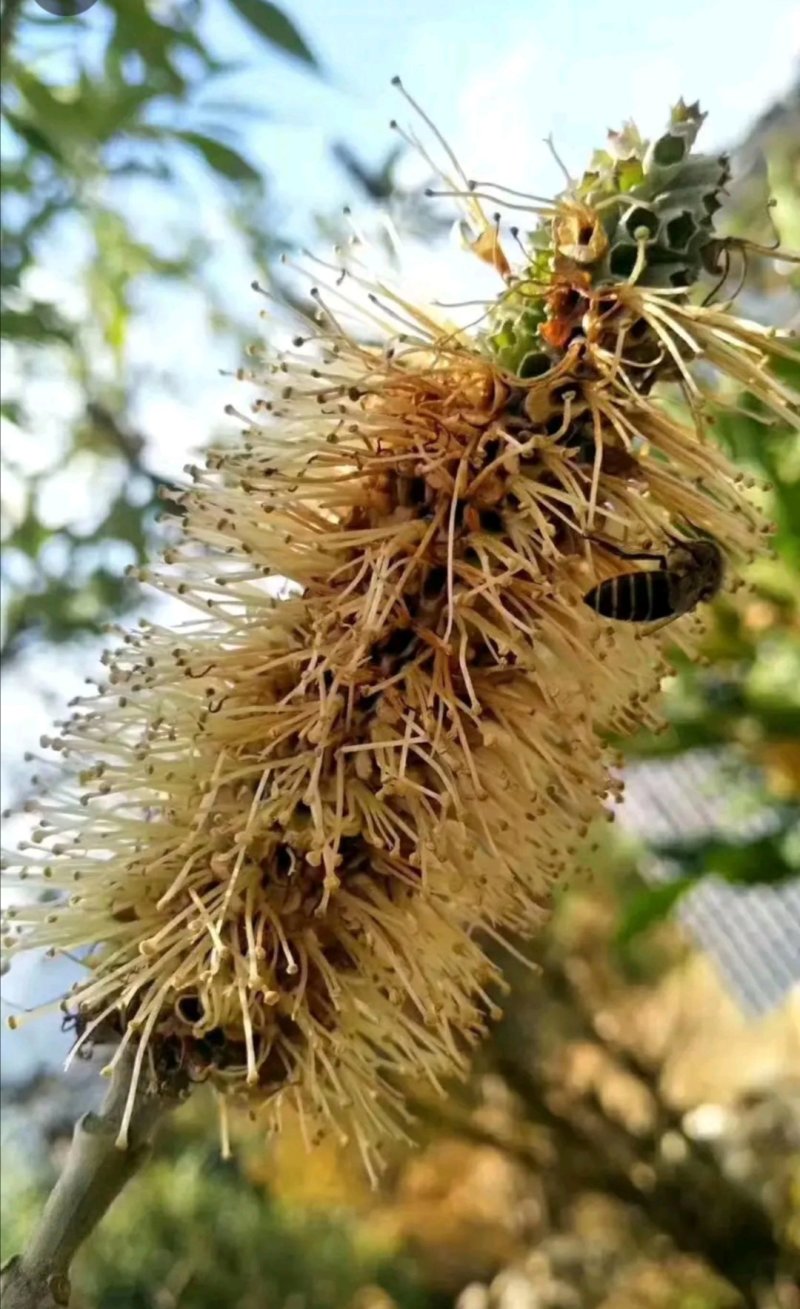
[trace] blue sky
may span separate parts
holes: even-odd
[[[657,131],[678,96],[699,99],[710,115],[702,139],[706,148],[720,148],[736,139],[790,82],[800,59],[800,6],[792,0],[765,0],[742,8],[740,20],[729,0],[618,0],[604,6],[595,0],[507,0],[502,6],[441,0],[295,0],[285,6],[327,70],[323,81],[306,74],[301,66],[269,53],[219,0],[207,0],[199,21],[213,49],[248,65],[230,86],[237,99],[274,115],[246,136],[247,151],[272,177],[284,228],[307,240],[309,211],[328,211],[349,198],[345,179],[329,157],[330,142],[343,139],[368,161],[379,162],[394,141],[387,122],[393,116],[407,122],[412,117],[389,82],[397,72],[454,146],[468,174],[543,193],[559,188],[560,176],[542,138],[551,132],[569,168],[578,173],[607,130],[632,116],[646,133]],[[158,450],[157,466],[177,473],[191,451],[201,447],[214,429],[233,384],[216,373],[236,361],[214,357],[212,344],[176,305],[180,324],[167,312],[146,324],[132,344],[140,360],[185,360],[183,391],[152,395],[142,419]],[[38,655],[6,681],[5,777],[16,768],[22,750],[32,745],[86,672],[93,672],[94,651],[60,656],[57,681],[47,656]],[[248,309],[250,271],[233,260],[221,237],[216,246],[217,274]],[[52,1026],[36,1024],[12,1044],[35,1059],[54,1038]],[[51,382],[43,404],[41,433],[70,403]],[[19,998],[53,984],[25,973],[6,992]],[[80,25],[101,21],[99,7],[71,26],[67,42],[85,36]],[[83,487],[60,488],[64,501],[79,500]],[[436,278],[439,256],[424,264],[425,278]],[[16,1059],[4,1033],[3,1054]],[[258,305],[251,303],[255,334]]]
[[[736,139],[768,102],[787,86],[800,58],[800,6],[792,0],[766,0],[742,8],[739,19],[730,0],[674,0],[644,4],[639,0],[618,0],[605,6],[596,0],[508,0],[502,5],[465,3],[461,0],[401,0],[393,5],[371,0],[294,0],[286,7],[329,71],[328,83],[316,83],[278,59],[241,84],[259,102],[294,120],[291,125],[272,124],[264,139],[264,156],[283,196],[301,204],[330,196],[331,168],[325,157],[326,139],[338,134],[377,160],[388,143],[387,120],[398,113],[397,97],[388,82],[398,72],[466,161],[468,174],[491,168],[490,176],[535,190],[551,188],[559,180],[540,142],[551,130],[571,166],[579,168],[607,128],[633,116],[645,130],[656,130],[677,97],[698,98],[709,112],[705,143],[717,147]],[[243,31],[227,19],[227,7],[212,0],[205,9],[204,25],[219,47],[241,56]]]
[[[239,62],[242,70],[227,80],[224,93],[265,115],[242,133],[245,152],[269,175],[277,223],[282,233],[305,243],[313,233],[312,213],[329,213],[353,198],[349,182],[330,156],[331,143],[342,139],[368,162],[379,163],[397,139],[387,126],[392,116],[409,123],[414,118],[389,80],[396,72],[453,145],[468,174],[543,194],[558,189],[563,181],[543,139],[550,132],[570,170],[579,173],[609,128],[632,116],[645,133],[657,132],[677,97],[699,98],[709,114],[700,143],[709,149],[733,143],[800,71],[800,3],[796,0],[764,0],[742,11],[749,21],[737,21],[729,0],[617,0],[605,6],[594,0],[507,0],[503,6],[474,5],[455,0],[280,0],[323,63],[325,78],[314,78],[301,64],[272,51],[240,20],[227,0],[204,0],[199,14],[202,33],[216,54]],[[156,361],[172,371],[170,385],[150,392],[148,412],[139,416],[153,441],[156,466],[166,475],[178,475],[191,449],[201,449],[230,394],[216,370],[235,367],[239,358],[220,357],[220,344],[209,338],[188,287],[180,297],[171,292],[140,323],[131,340],[131,365],[144,368]],[[257,333],[259,307],[248,286],[263,270],[251,267],[232,246],[225,218],[226,198],[206,175],[194,188],[192,211],[213,248],[209,270]],[[71,47],[87,41],[108,18],[99,4],[78,20],[51,20],[37,44],[68,68]],[[183,192],[165,212],[155,210],[148,188],[131,182],[125,199],[145,235],[161,239],[186,196]],[[56,403],[50,378],[39,433],[69,408],[68,396]],[[53,252],[47,274],[71,290],[69,261],[61,248]],[[419,181],[428,171],[407,158],[402,180]],[[436,260],[425,261],[424,279],[436,274]],[[452,300],[450,283],[431,292]]]

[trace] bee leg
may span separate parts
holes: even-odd
[[[720,272],[720,264],[722,269],[719,279],[702,302],[703,308],[710,304],[727,280],[730,270],[731,259],[729,243],[723,243],[720,252],[721,257],[720,262],[713,271]]]
[[[681,616],[676,614],[671,614],[665,618],[648,625],[644,635],[651,636],[655,634],[675,620],[675,618]]]
[[[638,561],[658,562],[661,568],[667,568],[667,557],[661,554],[642,552],[629,552],[614,544],[603,539],[589,537],[588,539],[617,557]]]

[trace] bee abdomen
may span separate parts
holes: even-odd
[[[607,579],[587,593],[584,600],[598,615],[620,621],[644,623],[675,616],[676,609],[668,572],[659,570],[651,571],[643,570],[620,575]]]

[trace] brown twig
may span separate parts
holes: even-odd
[[[69,1269],[77,1250],[100,1222],[110,1205],[149,1155],[151,1141],[160,1118],[178,1103],[178,1095],[173,1090],[156,1092],[146,1087],[138,1091],[128,1132],[128,1148],[120,1149],[116,1142],[129,1091],[133,1056],[127,1051],[115,1068],[109,1089],[99,1113],[86,1113],[76,1125],[70,1150],[63,1170],[48,1199],[38,1225],[23,1252],[9,1260],[0,1275],[3,1309],[58,1309],[70,1303]]]

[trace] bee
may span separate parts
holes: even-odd
[[[675,542],[666,554],[628,553],[606,542],[602,542],[603,548],[625,559],[648,561],[659,564],[658,569],[644,569],[623,573],[601,582],[584,595],[583,599],[598,615],[619,621],[639,623],[659,622],[663,625],[691,611],[698,603],[711,601],[721,588],[724,575],[724,562],[722,552],[715,542],[707,539]]]

